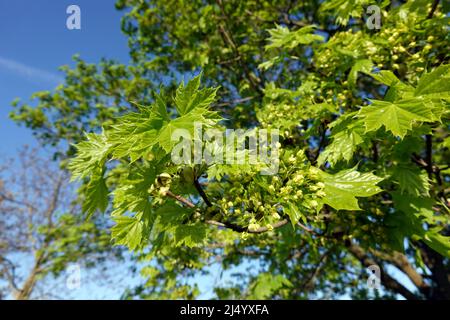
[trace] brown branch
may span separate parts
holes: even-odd
[[[195,178],[194,181],[194,185],[196,189],[208,207],[209,207],[213,206],[208,197],[202,188],[197,178]]]
[[[415,153],[413,153],[411,158],[411,162],[412,161],[420,167],[420,168],[425,169],[428,167],[427,161],[426,163],[421,157],[420,157]]]
[[[205,223],[216,226],[221,227],[227,228],[237,232],[245,232],[258,234],[259,233],[263,233],[283,226],[288,223],[288,219],[283,219],[271,225],[272,228],[268,227],[261,227],[257,229],[253,229],[249,230],[248,227],[243,227],[233,223],[227,222],[221,222],[213,220],[206,220]],[[192,202],[181,196],[175,194],[169,190],[166,193],[167,196],[176,200],[180,202],[190,208],[197,208]]]
[[[300,290],[302,291],[308,288],[308,289],[312,289],[314,280],[314,278],[316,278],[320,271],[322,267],[324,262],[325,262],[329,255],[332,250],[332,248],[328,250],[320,257],[320,258],[314,269],[303,284]]]
[[[225,44],[231,48],[235,55],[235,57],[239,63],[240,66],[244,72],[245,76],[254,90],[261,94],[262,94],[262,90],[259,85],[262,80],[252,75],[246,63],[243,59],[238,47],[231,34],[227,25],[229,19],[222,2],[222,0],[215,0],[220,9],[222,14],[222,17],[226,25],[219,24],[219,31]]]
[[[230,229],[234,231],[243,233],[244,232],[255,234],[258,234],[282,227],[288,223],[288,219],[283,219],[271,225],[271,228],[269,227],[264,226],[257,229],[248,229],[248,227],[244,227],[228,222],[221,222],[213,220],[206,220],[205,223],[216,226]]]
[[[309,233],[320,236],[321,236],[323,235],[319,234],[316,232],[311,228],[306,226],[299,222],[297,222],[297,225],[302,229],[308,232]]]
[[[6,201],[22,206],[26,207],[31,210],[37,211],[37,208],[31,204],[26,202],[15,199],[14,197],[8,194],[4,193],[0,193],[0,202],[2,201]]]
[[[191,208],[195,208],[196,206],[191,202],[185,198],[179,195],[176,195],[169,190],[169,191],[166,192],[166,195],[182,203],[188,207]]]
[[[16,282],[16,276],[15,272],[16,266],[8,259],[4,257],[0,256],[0,265],[4,264],[3,265],[3,271],[7,279],[8,285],[11,289],[13,295],[16,295],[20,290],[17,285]],[[5,265],[8,264],[9,268]]]
[[[432,135],[428,134],[427,134],[425,139],[426,143],[426,156],[425,161],[427,165],[426,168],[426,170],[428,174],[428,178],[431,180],[433,175],[433,171],[432,154]]]
[[[432,7],[430,11],[427,16],[427,19],[431,19],[433,17],[434,13],[437,8],[438,4],[439,4],[440,0],[435,0],[433,3]]]
[[[245,98],[240,99],[236,99],[228,102],[225,102],[214,104],[215,107],[223,107],[233,105],[235,104],[249,101],[255,98],[254,96],[250,96]]]
[[[416,295],[410,291],[396,280],[390,276],[387,272],[382,272],[381,279],[382,284],[386,287],[398,293],[404,297],[409,300],[419,300],[420,298]],[[347,241],[346,246],[350,253],[351,253],[366,267],[373,265],[379,265],[378,263],[369,257],[363,248],[356,244],[349,241]]]
[[[314,154],[313,159],[313,163],[316,163],[318,158],[319,158],[320,152],[325,147],[326,143],[326,123],[322,121],[319,128],[320,138],[319,144],[317,148],[317,150]]]
[[[53,227],[53,223],[52,218],[54,213],[57,208],[59,203],[59,199],[61,195],[61,189],[63,185],[64,179],[62,175],[58,176],[58,179],[54,188],[52,197],[49,205],[44,215],[47,217],[47,223],[49,227]]]
[[[420,240],[417,244],[421,251],[421,254],[424,262],[431,271],[432,275],[430,277],[433,282],[433,287],[430,291],[427,297],[433,300],[450,300],[450,278],[448,268],[444,262],[444,258],[438,253],[432,249],[427,245]]]
[[[38,256],[37,256],[33,267],[30,273],[24,283],[22,287],[14,296],[16,300],[28,300],[30,297],[32,293],[38,279],[38,277],[41,272],[40,267],[44,260],[44,255],[38,252]]]
[[[383,260],[390,262],[407,275],[408,277],[414,284],[417,287],[425,294],[429,291],[429,285],[425,283],[423,276],[416,271],[411,265],[405,255],[398,252],[394,252],[390,255],[374,249],[369,249],[370,252],[375,256]]]

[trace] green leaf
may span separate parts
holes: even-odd
[[[192,225],[180,225],[175,228],[175,238],[176,246],[184,245],[191,248],[202,244],[206,237],[206,226],[198,224]]]
[[[327,204],[337,210],[360,210],[356,196],[357,197],[369,197],[382,191],[376,184],[383,180],[382,178],[378,177],[371,173],[360,173],[353,168],[351,169],[344,170],[334,174],[329,174],[320,170],[320,180],[325,184],[324,191],[326,195],[322,200],[323,204]]]
[[[431,248],[445,257],[450,258],[450,237],[446,236],[443,236],[442,234],[435,232],[429,232],[424,235],[424,242]]]
[[[192,215],[193,211],[194,210],[183,207],[172,201],[168,201],[159,207],[155,210],[155,214],[158,218],[156,223],[159,230],[164,231],[174,229],[178,226],[182,224],[183,220],[187,219],[188,217]]]
[[[116,245],[122,245],[126,246],[133,251],[139,249],[144,238],[144,222],[139,219],[135,217],[119,216],[112,219],[117,223],[111,228],[112,237]]]
[[[434,121],[432,110],[432,105],[429,100],[426,100],[422,98],[415,98],[413,99],[403,100],[394,103],[390,102],[375,100],[372,101],[372,105],[363,107],[359,110],[358,117],[363,119],[366,128],[366,132],[377,131],[382,125],[393,134],[398,137],[403,138],[412,128],[413,123],[432,122]]]
[[[358,72],[370,73],[373,67],[373,64],[371,60],[366,59],[362,59],[356,61],[350,71],[348,78],[348,82],[351,86],[355,87],[357,80]]]
[[[442,144],[444,146],[442,147],[449,148],[450,150],[450,136],[449,136],[445,138]]]
[[[413,169],[409,166],[405,165],[399,165],[394,168],[392,176],[393,179],[399,184],[401,193],[407,193],[414,196],[428,196],[430,185],[427,174],[426,172],[422,172],[419,170]]]
[[[153,142],[158,142],[161,147],[168,153],[170,153],[172,149],[178,142],[177,140],[172,140],[172,136],[175,131],[179,129],[184,129],[188,131],[191,138],[191,140],[194,136],[195,125],[201,125],[204,127],[208,127],[214,125],[220,119],[215,112],[211,112],[204,108],[197,108],[184,115],[174,119],[164,125],[159,132],[158,136]]]
[[[251,293],[248,299],[257,299],[255,300],[265,299],[269,298],[273,293],[280,289],[284,287],[291,287],[292,283],[282,275],[275,275],[268,273],[260,273],[253,283],[251,287]]]
[[[183,83],[178,87],[174,101],[175,101],[176,108],[180,116],[185,115],[195,108],[205,108],[209,106],[215,99],[216,93],[219,88],[206,88],[199,90],[202,75],[201,73],[190,80],[185,87]]]
[[[163,149],[168,153],[170,153],[172,149],[179,141],[172,140],[173,133],[177,130],[184,129],[188,131],[192,140],[194,131],[194,125],[197,121],[197,123],[203,123],[203,119],[201,116],[190,113],[190,114],[185,115],[172,120],[162,127],[156,140]]]
[[[398,192],[393,192],[392,194],[396,211],[387,218],[386,222],[389,231],[388,235],[397,247],[398,250],[403,251],[403,241],[406,237],[411,238],[422,239],[429,247],[446,257],[450,257],[450,238],[439,233],[442,227],[438,227],[440,217],[434,215],[432,207],[434,202],[433,199],[424,197],[416,197],[408,195],[403,195]],[[427,228],[423,228],[425,224],[428,224]]]
[[[366,73],[374,78],[378,81],[390,87],[395,87],[403,91],[413,91],[414,89],[413,87],[409,85],[404,83],[400,80],[397,77],[392,71],[387,70],[383,70],[378,73],[367,72],[364,70],[361,71]]]
[[[331,0],[329,1],[323,1],[320,7],[320,12],[325,11],[331,11],[336,19],[337,24],[345,26],[351,18],[360,18],[364,11],[364,7],[366,7],[372,1],[366,0],[358,0],[354,1],[344,0]]]
[[[154,109],[159,116],[161,116],[162,119],[167,121],[170,120],[169,116],[167,112],[167,107],[162,95],[162,93],[158,94],[155,94],[155,100]]]
[[[72,173],[71,181],[89,176],[96,172],[100,168],[102,168],[110,151],[111,145],[108,141],[106,136],[103,131],[101,134],[87,133],[86,136],[87,140],[79,143],[74,147],[77,149],[77,156],[71,160],[68,166],[69,169]]]
[[[364,140],[364,130],[362,121],[353,119],[354,118],[349,115],[340,118],[333,123],[332,136],[331,134],[332,141],[319,156],[317,161],[319,166],[323,165],[325,162],[329,162],[331,166],[333,166],[342,159],[348,162],[352,159],[353,155],[357,148]]]
[[[98,209],[102,212],[104,212],[108,205],[108,189],[105,182],[102,171],[97,173],[93,174],[86,188],[85,195],[85,200],[83,203],[82,208],[83,212],[87,213],[87,217],[90,218],[94,212]]]
[[[300,211],[296,205],[291,203],[289,203],[288,207],[287,205],[287,210],[285,210],[285,213],[287,213],[293,226],[295,226],[299,221],[302,217],[302,215]]]
[[[428,95],[432,94],[447,93],[447,97],[450,90],[450,65],[441,65],[431,72],[426,74],[421,77],[417,86],[414,92],[415,97],[416,96]]]
[[[179,114],[182,115],[186,114],[191,108],[191,103],[193,99],[195,92],[199,89],[201,77],[201,74],[200,74],[190,80],[186,86],[182,82],[176,91],[176,95],[174,100],[175,102],[176,108]]]
[[[266,45],[266,50],[270,49],[284,47],[282,48],[292,49],[296,47],[301,44],[307,45],[312,43],[316,41],[323,41],[323,36],[311,33],[315,30],[315,26],[307,26],[303,27],[296,31],[291,31],[286,27],[278,25],[277,24],[276,28],[268,30],[270,36],[269,40],[270,44]]]
[[[282,61],[283,59],[283,57],[281,56],[276,56],[272,58],[259,64],[257,68],[265,71],[269,69],[276,64]]]

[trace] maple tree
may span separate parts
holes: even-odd
[[[348,292],[353,298],[402,296],[408,299],[450,299],[449,264],[450,252],[448,195],[450,138],[448,132],[450,89],[448,5],[437,1],[380,1],[382,23],[379,30],[367,27],[365,10],[371,1],[157,1],[119,0],[116,5],[119,9],[127,9],[121,26],[128,36],[132,61],[128,67],[105,60],[99,66],[88,64],[78,58],[76,69],[66,69],[66,83],[52,92],[37,92],[38,107],[17,103],[13,118],[30,126],[45,144],[73,143],[65,155],[60,155],[73,177],[85,182],[79,193],[84,200],[83,210],[89,215],[108,210],[116,224],[111,228],[113,241],[134,251],[146,265],[142,271],[147,284],[127,293],[126,297],[165,298],[194,298],[199,290],[187,280],[205,271],[217,258],[226,271],[251,261],[258,273],[238,271],[240,282],[214,289],[218,298],[298,298],[337,297]],[[261,175],[259,166],[235,164],[175,164],[170,156],[175,146],[172,135],[177,128],[193,133],[195,122],[210,128],[276,129],[280,130],[279,169],[275,175]],[[364,269],[372,264],[381,266],[383,291],[368,292]],[[391,265],[408,277],[416,289],[408,289],[392,272]],[[178,81],[185,73],[198,74],[185,83]]]

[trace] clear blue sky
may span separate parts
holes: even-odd
[[[24,128],[20,128],[7,118],[11,109],[10,105],[12,100],[18,97],[27,102],[32,93],[41,90],[51,90],[62,80],[62,73],[58,71],[58,67],[66,64],[73,65],[71,57],[76,53],[80,54],[83,59],[89,62],[98,62],[101,57],[114,58],[125,64],[129,62],[127,40],[120,30],[120,20],[122,13],[116,10],[114,6],[115,0],[41,0],[37,1],[21,0],[1,1],[0,4],[0,156],[12,155],[18,147],[24,144],[34,144],[30,131]],[[81,30],[67,30],[66,25],[66,20],[68,16],[65,9],[71,4],[77,4],[81,9]]]

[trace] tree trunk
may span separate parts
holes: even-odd
[[[28,300],[30,297],[32,293],[36,283],[37,277],[39,273],[40,266],[42,262],[42,255],[40,255],[36,260],[32,270],[31,271],[23,285],[21,289],[15,293],[14,298],[17,300]]]

